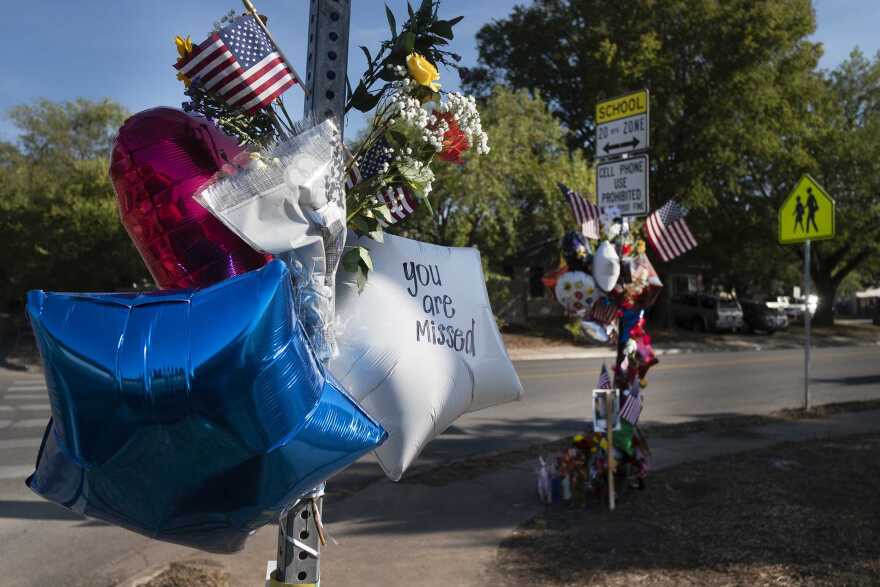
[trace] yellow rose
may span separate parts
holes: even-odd
[[[644,254],[646,250],[646,245],[644,240],[638,240],[636,244],[636,249],[639,254]]]
[[[407,68],[410,75],[418,84],[431,88],[435,92],[439,91],[441,85],[435,81],[439,79],[439,74],[437,68],[421,55],[417,53],[412,53],[407,58]]]
[[[175,39],[175,42],[179,57],[180,60],[185,59],[192,52],[193,48],[191,39],[189,34],[185,39],[178,35]]]
[[[182,81],[187,89],[190,87],[191,83],[191,79],[187,76],[181,72],[178,72],[176,76],[178,80]]]

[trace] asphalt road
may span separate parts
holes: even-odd
[[[127,531],[80,518],[31,494],[23,480],[30,474],[49,413],[45,385],[41,377],[0,369],[0,570],[0,584],[9,587],[28,587],[47,584],[105,586],[91,577],[92,572],[131,552],[157,553],[156,543]],[[674,423],[734,414],[760,414],[803,404],[803,352],[777,351],[667,355],[650,373],[642,421]],[[595,384],[602,360],[521,361],[516,365],[526,391],[523,401],[467,415],[431,444],[415,467],[425,467],[470,455],[505,450],[582,431],[589,416],[589,392]],[[814,349],[811,392],[815,404],[880,398],[880,346]],[[382,474],[368,458],[329,483],[343,485]]]

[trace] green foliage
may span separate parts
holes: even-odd
[[[130,288],[146,279],[146,271],[119,220],[115,196],[108,175],[110,149],[116,131],[127,115],[123,108],[109,100],[94,102],[79,100],[57,104],[46,100],[13,108],[9,115],[21,132],[18,145],[0,142],[0,304],[22,302],[27,290],[37,288],[60,290],[113,290]]]
[[[862,267],[873,268],[880,239],[878,151],[880,147],[879,59],[868,61],[858,52],[832,73],[816,70],[822,48],[809,38],[815,30],[815,16],[810,0],[734,0],[725,2],[689,0],[645,0],[611,3],[600,0],[536,0],[531,6],[517,6],[509,17],[485,25],[477,35],[483,69],[468,71],[464,81],[471,91],[485,91],[493,79],[541,93],[569,130],[569,146],[593,154],[594,106],[601,99],[644,87],[651,91],[652,175],[653,208],[673,197],[696,209],[688,221],[702,245],[682,262],[700,265],[707,276],[739,289],[763,289],[776,280],[792,285],[801,261],[797,248],[776,245],[776,209],[801,175],[811,172],[838,202],[838,239],[814,245],[813,275],[823,301],[818,318],[827,323],[836,289],[849,273]]]

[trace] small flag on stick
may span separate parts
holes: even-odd
[[[642,411],[642,403],[638,379],[635,379],[626,396],[626,399],[620,413],[621,418],[633,425],[636,425]]]
[[[688,211],[675,201],[670,200],[648,217],[645,224],[648,240],[652,247],[659,255],[663,261],[667,262],[681,255],[697,246],[697,242],[688,227],[684,219]]]
[[[598,207],[585,199],[577,193],[571,190],[563,184],[559,182],[558,186],[566,198],[571,208],[576,221],[581,227],[581,231],[587,238],[594,239],[599,239],[599,223],[600,211]]]
[[[612,385],[608,371],[604,363],[603,363],[601,371],[598,380],[597,385],[597,389],[611,389]]]
[[[254,15],[246,14],[234,19],[220,30],[213,33],[176,64],[175,68],[186,77],[201,85],[205,90],[218,95],[221,100],[230,106],[249,112],[265,107],[297,82],[297,77]]]

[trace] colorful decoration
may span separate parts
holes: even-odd
[[[229,279],[208,289],[144,294],[70,294],[30,292],[27,307],[42,357],[53,413],[29,486],[41,496],[76,512],[134,530],[150,537],[216,552],[238,551],[253,530],[273,520],[292,501],[381,444],[387,435],[317,363],[295,314],[290,276],[281,261],[274,261],[262,269]]]
[[[570,485],[575,501],[585,494],[613,496],[617,490],[609,490],[609,463],[615,463],[613,488],[633,486],[643,488],[650,454],[646,440],[637,425],[646,404],[644,391],[648,384],[646,377],[650,368],[659,362],[646,329],[645,312],[655,303],[662,289],[662,283],[646,252],[646,243],[640,235],[643,227],[621,216],[620,211],[612,207],[601,210],[561,184],[560,188],[572,208],[576,222],[582,225],[583,233],[570,232],[561,240],[561,251],[564,261],[559,268],[544,276],[543,283],[553,290],[559,302],[587,338],[600,343],[616,343],[617,358],[610,377],[603,364],[598,389],[618,389],[620,400],[620,427],[612,433],[613,447],[603,434],[598,434],[603,418],[594,417],[594,435],[576,435],[572,447],[556,458],[541,458],[537,470],[540,499],[547,504],[562,500],[552,488]],[[647,240],[663,260],[670,260],[697,245],[683,219],[686,211],[676,203],[670,202],[648,217],[646,224]],[[613,498],[608,502],[613,510]]]
[[[256,251],[232,232],[194,199],[194,195],[204,188],[222,168],[234,174],[233,162],[243,153],[235,141],[221,132],[208,119],[169,108],[155,108],[133,115],[121,127],[113,148],[110,174],[117,196],[123,223],[158,286],[163,289],[205,287],[262,266],[269,257]]]
[[[519,399],[523,389],[506,352],[488,300],[479,252],[472,248],[452,248],[386,235],[382,244],[370,242],[374,268],[363,291],[359,293],[356,273],[339,272],[337,287],[337,319],[340,325],[339,355],[328,364],[331,371],[350,392],[389,432],[390,438],[375,454],[388,477],[397,481],[425,446],[465,413]],[[355,247],[367,241],[363,236],[350,244]]]

